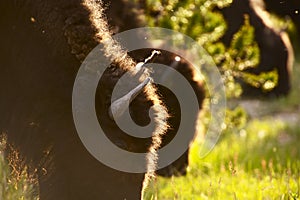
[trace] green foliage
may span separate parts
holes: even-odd
[[[261,88],[265,92],[273,89],[277,85],[278,79],[277,71],[266,72],[255,75],[251,73],[247,73],[247,70],[255,68],[259,64],[260,54],[259,49],[254,39],[254,28],[249,24],[249,20],[247,16],[245,16],[245,22],[239,31],[235,34],[231,43],[230,47],[226,48],[220,40],[226,30],[226,24],[222,16],[215,8],[222,8],[230,5],[231,0],[223,0],[219,1],[213,0],[187,0],[183,1],[175,0],[158,1],[154,0],[146,0],[145,11],[148,25],[153,26],[157,26],[176,30],[189,36],[199,43],[213,58],[223,75],[226,88],[226,93],[228,98],[236,98],[240,96],[242,92],[241,86],[236,81],[236,79],[242,80],[246,83],[257,88]],[[271,66],[275,68],[277,66]]]
[[[227,58],[224,65],[225,70],[234,70],[234,76],[242,79],[246,83],[256,88],[261,88],[263,92],[271,91],[277,85],[278,81],[278,74],[276,68],[272,71],[268,72],[263,72],[257,75],[247,72],[247,69],[255,68],[259,63],[260,56],[259,51],[258,45],[254,41],[254,28],[249,24],[249,20],[246,15],[245,24],[241,28],[234,36],[229,49]]]
[[[276,68],[272,71],[267,72],[263,72],[257,75],[246,71],[256,68],[259,63],[260,55],[259,49],[257,44],[254,40],[254,28],[249,24],[249,20],[246,15],[244,24],[241,28],[234,36],[229,48],[225,54],[224,61],[222,65],[222,69],[224,72],[228,94],[226,95],[229,97],[238,97],[242,91],[239,85],[235,80],[237,78],[252,86],[256,88],[260,88],[263,92],[271,91],[277,85],[278,81],[278,74]]]
[[[259,74],[259,76],[254,75],[250,73],[244,72],[243,73],[243,78],[245,81],[246,82],[253,86],[253,87],[260,88],[264,91],[269,91],[271,90],[277,85],[278,81],[278,74],[276,69],[272,70],[274,71],[267,72],[263,72]]]
[[[245,127],[247,122],[247,114],[245,110],[241,107],[239,106],[233,109],[230,109],[226,110],[226,120],[225,118],[226,129],[224,129],[228,131],[232,131],[236,132],[239,131]]]
[[[4,157],[3,152],[6,145],[5,142],[5,138],[1,138],[0,145],[0,199],[7,200],[38,200],[39,198],[35,194],[35,190],[36,180],[27,173],[26,168],[22,169],[24,170],[19,170],[19,166],[11,166],[7,164],[7,160]],[[15,162],[17,159],[13,161]]]
[[[227,62],[228,63],[224,63],[224,68],[227,70],[233,69],[233,70],[238,72],[250,68],[254,68],[259,62],[259,50],[258,46],[254,41],[254,28],[249,24],[249,20],[247,16],[245,19],[245,23],[241,28],[234,36],[229,49],[228,48],[228,53],[229,55],[226,60]]]
[[[229,47],[225,47],[220,41],[220,39],[226,31],[227,26],[221,14],[214,8],[222,8],[230,5],[231,1],[227,0],[218,1],[214,0],[187,0],[183,1],[175,0],[158,1],[154,0],[146,0],[145,11],[148,25],[163,27],[175,30],[185,34],[192,38],[207,51],[221,71],[226,89],[226,94],[227,98],[238,98],[242,93],[242,88],[239,81],[244,82],[256,88],[260,88],[264,93],[271,90],[278,84],[278,75],[276,70],[261,73],[256,75],[247,71],[255,69],[259,63],[260,55],[259,47],[255,41],[254,34],[254,28],[250,25],[248,16],[245,16],[244,24],[234,36],[232,41]],[[241,108],[226,111],[228,113],[226,123],[228,123],[225,130],[226,133],[232,129],[237,129],[231,124],[232,116],[239,116]],[[246,120],[245,115],[240,115],[240,118],[236,118],[234,124],[236,123],[237,119],[243,124]]]
[[[178,31],[187,35],[199,42],[202,45],[208,46],[210,42],[211,43],[216,41],[220,39],[224,32],[226,26],[223,19],[222,14],[214,12],[211,9],[218,5],[221,6],[225,6],[229,1],[199,0],[196,1],[192,0],[181,1],[177,0],[160,1],[146,0],[146,13],[148,25],[153,26],[157,26],[167,28]]]

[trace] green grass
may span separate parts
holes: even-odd
[[[9,165],[4,157],[4,153],[3,152],[6,147],[5,140],[2,136],[0,142],[0,200],[38,200],[36,192],[36,179],[28,174],[26,168],[21,169],[21,165],[16,165],[16,163],[12,163]],[[13,155],[15,159],[11,162],[18,162],[18,154]]]
[[[192,147],[190,155],[190,164],[189,171],[186,177],[174,177],[170,179],[159,178],[151,183],[150,187],[146,190],[145,199],[171,200],[180,199],[184,200],[217,199],[295,199],[299,199],[300,187],[300,150],[299,146],[300,136],[300,127],[288,127],[279,121],[275,122],[265,118],[265,120],[253,120],[239,133],[233,133],[224,135],[211,153],[203,159],[199,159],[198,153],[201,145],[199,142],[195,142]]]

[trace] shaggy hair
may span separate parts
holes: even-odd
[[[121,1],[114,1],[104,4],[108,7],[106,11],[112,31],[125,31],[129,29],[143,27],[146,23],[143,13],[143,9],[140,8],[146,6],[141,2],[134,4],[127,0],[123,0]],[[156,47],[160,50],[160,55],[156,56],[152,61],[171,67],[179,72],[189,83],[193,88],[197,97],[200,110],[201,110],[203,101],[205,96],[204,85],[200,80],[196,78],[196,74],[192,66],[182,58],[179,62],[174,63],[176,55],[174,53],[161,50],[159,46]],[[169,126],[168,130],[162,137],[162,147],[168,144],[176,135],[181,122],[181,117],[180,106],[177,102],[177,98],[171,94],[174,94],[161,85],[156,85],[160,98],[167,108],[169,116],[167,122]],[[157,175],[168,177],[174,175],[185,175],[188,164],[188,155],[189,149],[181,155],[179,158],[162,169],[156,171]],[[197,124],[196,126],[197,116],[191,113],[189,118],[190,130],[184,135],[189,141],[191,143],[197,132]],[[154,49],[142,49],[129,52],[130,56],[139,62],[144,60]],[[140,116],[132,116],[137,122]],[[160,73],[158,69],[155,73]],[[161,41],[162,45],[163,41]]]
[[[3,67],[1,67],[0,90],[0,109],[2,116],[0,123],[0,131],[7,133],[7,142],[15,147],[32,170],[37,173],[41,190],[41,199],[66,198],[92,198],[100,196],[106,198],[136,198],[148,182],[153,175],[156,168],[157,158],[157,150],[161,143],[161,137],[168,127],[166,122],[168,117],[166,109],[156,93],[156,87],[152,84],[148,84],[141,95],[137,96],[139,103],[133,103],[136,109],[141,108],[145,113],[153,104],[154,114],[154,130],[148,144],[131,138],[125,141],[147,153],[145,160],[147,167],[147,174],[124,173],[110,168],[100,163],[89,154],[76,134],[71,110],[72,90],[78,68],[92,49],[100,43],[103,44],[102,52],[112,63],[105,72],[104,79],[98,86],[102,85],[100,96],[100,114],[108,123],[100,124],[109,127],[111,131],[105,134],[114,136],[123,133],[108,116],[108,110],[112,88],[119,78],[126,72],[134,74],[136,63],[128,56],[126,51],[112,38],[104,11],[104,7],[101,1],[86,0],[54,1],[42,1],[34,0],[12,1],[0,1],[0,10],[2,14],[0,24],[4,31],[1,31],[1,39],[5,38],[0,49],[0,53],[3,57]],[[99,194],[97,188],[103,188],[103,194]],[[145,74],[139,82],[146,78],[149,74]],[[85,178],[89,179],[89,181],[80,180]]]
[[[91,0],[84,0],[83,4],[91,11],[90,18],[92,23],[95,27],[97,31],[95,35],[97,41],[103,44],[104,46],[103,50],[106,57],[110,58],[110,61],[115,63],[124,70],[129,71],[134,74],[135,70],[136,63],[128,55],[126,51],[112,38],[106,18],[104,14],[103,4],[99,1]],[[153,177],[156,167],[158,157],[157,155],[157,151],[161,144],[161,138],[167,129],[166,118],[167,120],[167,111],[156,93],[156,89],[152,84],[146,87],[145,93],[148,99],[153,103],[153,107],[156,113],[155,120],[157,125],[152,137],[152,145],[150,146],[147,158],[147,172],[143,186],[144,188],[148,185],[149,178]]]

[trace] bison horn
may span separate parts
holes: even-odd
[[[111,119],[118,118],[122,115],[129,106],[129,105],[135,98],[139,93],[143,91],[143,90],[152,79],[149,77],[148,77],[141,83],[127,94],[120,98],[114,101],[111,105],[109,109],[109,115]]]
[[[157,55],[161,54],[161,52],[156,50],[154,50],[150,53],[152,54],[143,61],[145,62],[140,62],[136,64],[135,69],[136,73],[140,72],[143,68],[146,63],[147,63],[152,59],[153,59],[154,56]]]

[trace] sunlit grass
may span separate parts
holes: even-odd
[[[27,173],[26,168],[19,170],[19,166],[10,166],[7,161],[4,157],[4,149],[6,145],[5,138],[1,137],[0,144],[0,200],[38,200],[39,198],[37,197],[36,190],[36,179],[32,176],[31,176]]]
[[[246,128],[239,133],[226,133],[222,138],[211,153],[203,159],[199,159],[198,155],[200,144],[196,142],[192,147],[190,158],[190,166],[188,174],[186,177],[168,179],[160,178],[152,182],[151,187],[147,190],[145,199],[171,200],[178,199],[188,200],[193,199],[279,199],[295,199],[299,198],[300,184],[300,148],[298,147],[300,139],[300,128],[290,127],[286,127],[283,123],[266,120],[261,121],[255,120],[249,123]]]

